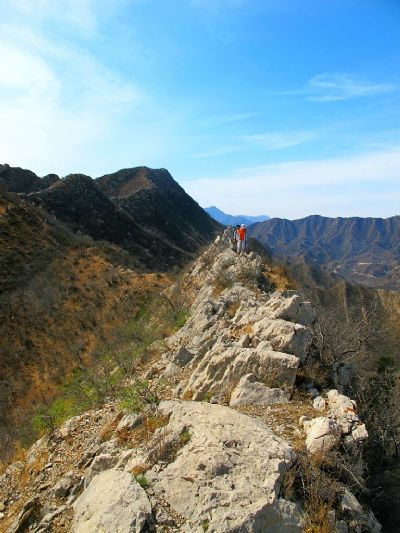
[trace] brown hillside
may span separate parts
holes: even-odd
[[[93,353],[112,341],[113,331],[133,318],[150,293],[166,286],[167,277],[155,274],[139,274],[123,266],[128,258],[121,251],[108,245],[100,247],[85,237],[76,236],[43,211],[15,199],[2,197],[0,204],[0,261],[1,269],[0,288],[0,377],[0,436],[3,447],[13,438],[11,428],[19,426],[28,413],[37,403],[49,400],[71,370],[79,364],[89,364]]]

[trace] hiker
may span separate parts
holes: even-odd
[[[230,225],[228,225],[225,229],[222,237],[224,242],[228,242],[229,243],[231,242],[232,234],[232,226]]]
[[[240,226],[239,224],[237,225],[233,228],[233,235],[234,243],[236,244],[238,240],[238,232],[240,228]]]
[[[237,231],[237,253],[240,255],[244,255],[245,251],[246,243],[246,227],[243,223]]]

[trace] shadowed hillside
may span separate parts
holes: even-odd
[[[98,178],[96,182],[112,201],[130,215],[133,219],[146,228],[151,228],[160,236],[173,246],[179,249],[194,253],[209,242],[210,237],[221,226],[205,213],[204,210],[175,182],[169,172],[165,169],[150,169],[146,167],[129,168]]]
[[[298,220],[273,219],[253,225],[249,230],[250,235],[256,237],[263,244],[269,246],[277,257],[288,259],[292,262],[317,268],[330,275],[337,275],[351,282],[377,288],[400,289],[400,216],[385,219],[373,218],[328,218],[315,215]]]

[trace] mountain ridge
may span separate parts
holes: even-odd
[[[249,228],[249,235],[259,239],[261,243],[270,247],[276,257],[292,261],[304,261],[309,264],[327,270],[352,282],[378,288],[399,289],[398,275],[400,271],[400,216],[395,216],[384,219],[380,218],[344,217],[331,218],[318,215],[312,215],[303,219],[293,220],[274,218],[267,221],[258,223]]]

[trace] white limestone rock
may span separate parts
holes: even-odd
[[[122,418],[118,424],[117,429],[116,427],[117,432],[124,431],[130,431],[140,424],[143,419],[143,415],[138,413],[134,413],[136,414],[128,414],[122,417]]]
[[[258,380],[269,384],[273,387],[284,388],[291,392],[293,388],[300,359],[292,355],[263,349],[260,345],[256,348],[242,348],[237,346],[227,347],[218,342],[195,368],[184,391],[191,391],[194,400],[202,400],[207,393],[218,394],[227,393],[232,386],[237,384],[241,377],[247,374],[252,373],[256,375]]]
[[[326,417],[319,417],[304,423],[304,428],[307,434],[306,443],[307,450],[311,453],[315,453],[321,451],[328,451],[338,444],[340,439],[341,433],[340,428],[334,419]]]
[[[354,526],[358,526],[363,530],[372,533],[380,533],[382,529],[381,524],[377,520],[371,510],[368,509],[365,511],[353,493],[348,489],[346,489],[342,497],[340,505],[342,513],[346,516],[350,517]]]
[[[170,362],[165,369],[162,374],[161,373],[162,378],[167,379],[176,376],[182,372],[182,368],[176,364],[172,362]]]
[[[326,403],[323,397],[319,396],[318,396],[314,398],[313,403],[313,408],[320,411],[324,411],[326,406]]]
[[[111,468],[116,465],[118,461],[118,457],[114,455],[107,454],[106,452],[95,457],[93,461],[85,478],[84,484],[87,488],[94,477],[98,474],[103,471]]]
[[[311,339],[311,334],[310,330],[301,324],[297,324],[280,319],[275,319],[265,318],[253,324],[253,334],[257,336],[262,340],[270,341],[274,350],[284,352],[298,356],[303,361],[305,357],[307,348]]]
[[[182,431],[190,432],[190,439],[179,451],[169,464],[160,463],[161,468],[152,469],[145,474],[156,497],[167,503],[168,507],[183,518],[185,522],[179,529],[184,533],[204,533],[203,524],[208,523],[208,532],[249,532],[282,533],[302,531],[301,514],[297,506],[278,497],[285,474],[294,461],[294,453],[289,444],[275,435],[263,422],[222,406],[196,402],[167,401],[160,404],[159,409],[163,415],[170,416],[168,425],[158,430],[147,447],[137,452],[137,457],[127,466],[128,470],[140,464],[146,464],[162,442],[164,447],[178,438]]]
[[[332,415],[337,421],[340,426],[343,433],[345,434],[349,434],[353,428],[361,423],[356,413],[356,403],[347,396],[340,394],[337,390],[333,389],[328,392],[328,401],[330,410]]]
[[[287,391],[284,391],[278,388],[268,388],[265,384],[258,382],[256,376],[253,374],[245,374],[239,382],[237,386],[232,393],[230,400],[230,406],[245,405],[269,405],[279,403],[287,403],[289,399],[289,395]]]
[[[276,292],[271,295],[269,301],[264,307],[265,311],[268,311],[269,318],[277,319],[279,318],[285,320],[301,324],[305,326],[311,326],[315,320],[315,312],[310,303],[311,302],[303,301],[299,294],[294,291],[285,291],[285,293],[280,292]]]
[[[368,437],[368,433],[365,424],[360,424],[352,430],[351,434],[351,438],[356,442],[360,442],[364,441],[369,438]]]
[[[138,533],[142,531],[151,514],[151,506],[146,493],[129,472],[111,469],[100,473],[93,478],[90,484],[78,498],[73,505],[75,515],[72,530],[76,533],[91,533],[95,532],[110,533]]]

